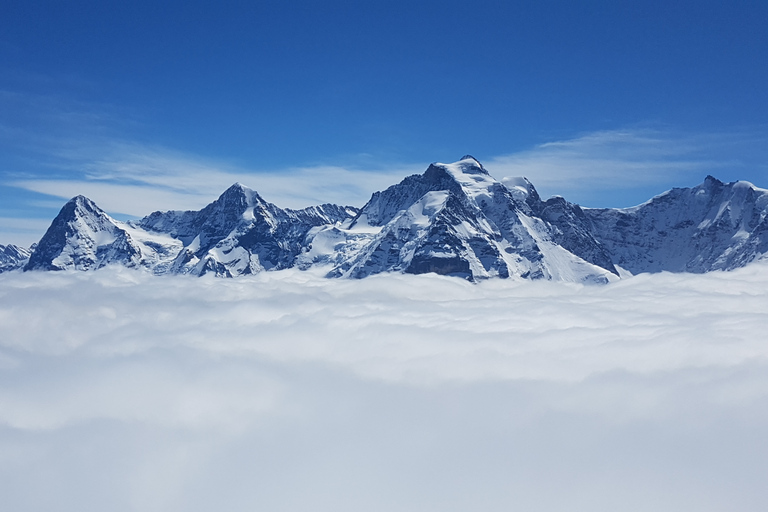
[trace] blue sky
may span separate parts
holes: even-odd
[[[202,207],[235,180],[245,183],[278,205],[296,207],[328,201],[361,205],[371,193],[425,168],[432,161],[453,161],[468,153],[478,158],[495,177],[526,174],[544,196],[558,194],[586,206],[631,206],[674,186],[694,186],[710,173],[725,181],[744,179],[768,188],[767,2],[652,1],[424,2],[154,2],[5,1],[0,17],[0,243],[28,244],[38,239],[66,198],[83,192],[117,217],[141,216],[155,209]]]

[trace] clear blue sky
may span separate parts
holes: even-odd
[[[0,243],[27,243],[38,236],[67,197],[84,192],[114,214],[142,215],[156,208],[198,207],[216,197],[231,181],[242,181],[281,206],[297,206],[315,201],[362,202],[367,195],[409,173],[422,172],[431,161],[452,161],[470,152],[498,178],[514,173],[528,175],[544,195],[559,194],[587,206],[631,206],[672,186],[694,186],[710,173],[726,181],[745,179],[768,188],[768,2],[712,1],[361,2],[35,1],[5,0],[0,11]]]

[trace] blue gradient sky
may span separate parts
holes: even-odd
[[[139,216],[159,208],[198,208],[213,199],[232,181],[244,182],[280,206],[301,206],[322,200],[361,204],[369,194],[437,161],[453,161],[468,153],[478,158],[495,177],[526,174],[546,197],[554,193],[588,206],[631,206],[673,186],[694,186],[710,173],[725,181],[745,179],[768,188],[768,66],[768,3],[692,1],[386,2],[154,2],[7,1],[0,17],[0,243],[30,243],[38,237],[66,198],[84,192],[117,216]]]

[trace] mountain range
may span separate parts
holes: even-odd
[[[296,210],[279,208],[242,184],[233,185],[203,210],[155,212],[137,221],[117,221],[83,195],[71,199],[62,208],[41,240],[30,248],[0,245],[0,272],[14,270],[94,270],[114,263],[159,274],[212,275],[230,277],[295,267],[300,269],[319,268],[330,277],[360,278],[387,272],[421,274],[430,272],[475,281],[492,277],[560,280],[576,282],[607,283],[636,273],[665,271],[698,273],[737,268],[768,256],[768,192],[743,181],[724,183],[710,176],[697,187],[672,189],[636,207],[617,209],[586,209],[557,196],[543,201],[527,178],[494,179],[475,158],[467,156],[452,164],[432,163],[423,174],[410,176],[383,191],[374,193],[362,208],[327,204]]]

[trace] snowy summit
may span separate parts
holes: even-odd
[[[423,174],[410,176],[385,190],[374,193],[362,208],[326,204],[298,210],[284,209],[264,200],[257,192],[237,183],[200,211],[157,211],[138,221],[117,222],[86,197],[78,196],[66,203],[41,240],[30,249],[0,245],[0,270],[91,270],[114,264],[146,269],[156,274],[214,275],[228,277],[289,268],[324,268],[328,276],[360,278],[384,272],[435,273],[474,281],[494,277],[605,283],[636,273],[665,271],[697,273],[738,268],[768,255],[768,192],[747,182],[723,183],[710,176],[700,186],[670,190],[636,207],[621,209],[586,209],[557,196],[543,201],[530,181],[521,177],[497,180],[475,159],[468,155],[455,163],[432,163]]]

